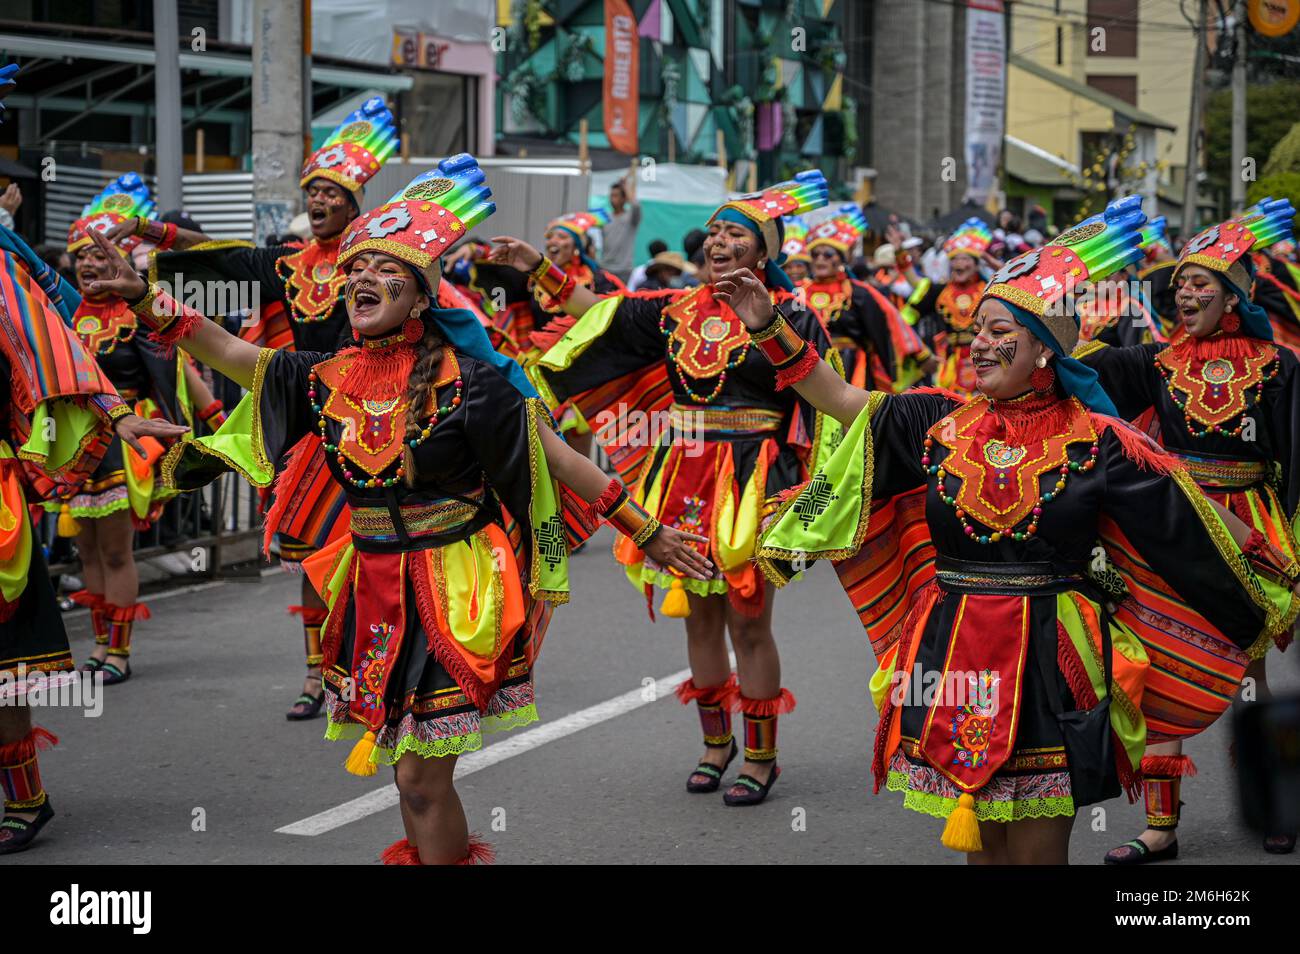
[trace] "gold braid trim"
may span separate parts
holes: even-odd
[[[867,404],[863,412],[869,416],[863,430],[864,454],[864,470],[860,494],[862,503],[851,545],[847,548],[823,551],[803,552],[790,551],[783,548],[760,546],[756,555],[756,563],[765,577],[778,587],[790,582],[768,562],[773,559],[787,561],[800,557],[807,561],[822,559],[842,559],[853,555],[860,547],[867,533],[872,501],[872,483],[874,472],[874,444],[871,420],[890,397],[883,392],[873,391],[867,394]],[[794,494],[781,504],[771,519],[769,526],[775,526],[796,503],[802,494]]]
[[[535,495],[539,480],[537,456],[540,443],[537,425],[539,415],[550,425],[552,418],[544,403],[538,398],[525,398],[527,423],[530,484],[530,498]],[[530,549],[529,582],[529,593],[535,598],[558,605],[569,602],[569,594],[565,592],[550,591],[542,588],[540,577],[541,556],[530,513],[529,518],[529,538],[528,545]],[[558,487],[556,493],[557,509],[563,506]]]
[[[1264,628],[1246,652],[1251,659],[1263,658],[1275,635],[1290,629],[1300,614],[1300,602],[1293,593],[1284,614],[1269,600],[1257,576],[1246,561],[1245,557],[1207,498],[1189,475],[1181,469],[1173,472],[1172,478],[1193,507],[1224,561],[1232,571],[1243,589],[1266,615]]]
[[[1093,340],[1094,341],[1082,342],[1072,351],[1070,356],[1076,359],[1081,359],[1109,347],[1106,343],[1101,341]]]
[[[750,331],[749,335],[752,342],[757,344],[775,337],[779,334],[786,324],[786,320],[780,311],[774,311],[775,316],[772,322],[762,329],[758,331]]]

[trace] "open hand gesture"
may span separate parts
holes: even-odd
[[[180,437],[189,431],[189,427],[171,423],[162,419],[146,419],[134,414],[130,414],[117,419],[113,426],[118,436],[141,456],[147,456],[146,450],[140,442],[141,437],[151,437],[161,441]]]
[[[707,537],[664,525],[643,548],[644,552],[659,564],[673,568],[684,576],[703,581],[712,580],[713,566],[710,560],[690,545],[690,541],[708,543]]]
[[[539,251],[524,241],[508,236],[496,236],[491,239],[494,246],[488,258],[489,262],[508,265],[519,271],[527,273],[533,271],[540,263],[543,257]]]
[[[90,282],[85,291],[96,295],[113,294],[131,301],[137,300],[145,293],[147,286],[144,280],[102,233],[90,229],[90,237],[105,256],[108,262],[108,275],[104,278]]]
[[[758,331],[768,326],[772,321],[773,308],[767,287],[748,269],[737,269],[724,274],[714,280],[714,297],[727,303],[750,331]]]

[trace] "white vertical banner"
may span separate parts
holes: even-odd
[[[965,158],[968,184],[966,198],[982,206],[997,187],[997,171],[1000,165],[1004,131],[1007,57],[1003,0],[967,0],[966,61]]]

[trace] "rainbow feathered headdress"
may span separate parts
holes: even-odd
[[[1101,214],[1089,218],[1063,233],[1043,247],[1025,252],[1006,263],[991,279],[980,299],[998,298],[1023,308],[1039,319],[1066,355],[1078,344],[1079,320],[1073,309],[1053,308],[1085,282],[1095,282],[1142,259],[1140,231],[1146,220],[1140,196],[1129,196],[1111,203]]]
[[[585,212],[570,213],[559,217],[551,221],[547,227],[547,231],[557,227],[566,229],[578,239],[585,239],[589,230],[601,228],[610,221],[610,215],[603,209],[597,207]]]
[[[802,262],[810,265],[811,259],[806,246],[806,241],[809,230],[807,222],[798,215],[784,216],[784,239],[782,247],[783,261],[787,262]]]
[[[1165,216],[1160,216],[1150,220],[1140,231],[1140,247],[1146,252],[1150,253],[1156,250],[1163,250],[1172,256],[1173,249],[1167,234],[1167,220]]]
[[[105,232],[114,225],[130,218],[152,218],[157,210],[149,188],[138,173],[130,172],[118,177],[84,207],[80,217],[70,225],[67,240],[67,251],[73,253],[91,243],[90,231]],[[125,255],[141,243],[142,239],[135,235],[130,235],[118,241],[118,247]]]
[[[350,261],[363,252],[374,251],[390,255],[410,265],[431,290],[439,274],[438,259],[471,229],[494,213],[496,208],[482,170],[473,156],[463,153],[441,160],[436,168],[419,175],[383,205],[354,219],[341,238],[337,266],[344,270]]]
[[[304,190],[312,179],[322,178],[338,184],[351,193],[358,202],[364,186],[396,149],[399,141],[392,115],[381,97],[373,97],[347,116],[323,144],[306,161],[301,172],[300,185]]]
[[[807,243],[808,252],[820,245],[827,245],[835,249],[847,260],[853,248],[868,228],[867,220],[860,207],[855,203],[849,203],[841,206],[834,217],[821,223],[811,230]]]
[[[741,196],[725,203],[710,217],[709,224],[720,218],[752,223],[763,242],[769,258],[778,264],[782,261],[783,227],[782,217],[803,214],[826,205],[828,198],[828,186],[822,173],[816,169],[800,172],[793,179],[768,188],[760,193]]]
[[[1253,264],[1249,252],[1257,252],[1270,245],[1293,237],[1295,209],[1287,199],[1265,198],[1236,218],[1210,227],[1195,236],[1184,246],[1175,269],[1174,276],[1187,264],[1199,265],[1224,275],[1245,293],[1249,294],[1253,278]]]
[[[949,259],[958,255],[969,255],[978,261],[992,242],[993,234],[988,225],[979,218],[972,217],[963,222],[944,243],[943,250]]]

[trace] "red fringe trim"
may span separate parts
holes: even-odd
[[[777,370],[776,375],[776,390],[781,391],[799,382],[810,375],[821,359],[817,350],[809,343],[805,348],[802,357],[791,366]]]
[[[787,714],[794,711],[798,701],[788,689],[782,688],[777,696],[769,699],[751,699],[744,696],[738,689],[734,697],[734,711],[738,711],[748,716],[755,717],[767,717]]]
[[[1125,456],[1141,469],[1151,471],[1167,476],[1183,468],[1180,462],[1165,451],[1147,435],[1120,419],[1089,411],[1090,417],[1099,434],[1109,430],[1117,439]]]
[[[1186,334],[1170,346],[1179,359],[1186,357],[1196,361],[1204,361],[1219,358],[1236,358],[1253,357],[1261,344],[1272,344],[1240,334],[1217,333],[1205,338],[1197,338]]]
[[[39,726],[33,726],[30,732],[23,738],[15,742],[0,746],[0,767],[17,765],[27,761],[34,757],[38,750],[48,749],[58,744],[59,740],[54,734]]]
[[[68,599],[75,604],[93,609],[100,609],[104,604],[104,598],[102,594],[93,593],[86,589],[82,589],[68,594]]]
[[[493,846],[476,833],[469,833],[468,848],[466,856],[455,864],[460,865],[469,865],[482,864],[486,865],[494,863],[496,855]]]
[[[401,866],[420,865],[418,848],[410,843],[406,838],[402,838],[391,845],[382,852],[380,856],[381,861],[384,865]]]
[[[328,615],[328,609],[298,605],[289,605],[287,614],[300,616],[304,625],[320,625],[324,623]]]
[[[610,507],[623,491],[624,487],[618,479],[611,479],[607,487],[595,501],[587,505],[591,522],[598,526]]]
[[[1144,756],[1139,766],[1142,776],[1171,777],[1189,777],[1197,775],[1197,769],[1190,757],[1183,755],[1174,756]]]
[[[337,358],[353,358],[345,373],[339,381],[339,391],[355,399],[388,398],[405,394],[418,356],[415,346],[409,343],[403,342],[384,348],[372,348],[350,347],[339,352]]]
[[[147,605],[142,603],[137,603],[124,607],[105,602],[101,606],[108,622],[128,622],[138,620],[147,620],[151,618],[151,613]]]
[[[681,289],[667,288],[669,289],[637,290],[626,290],[621,292],[624,298],[652,299],[681,294],[683,290]]]
[[[427,635],[427,648],[454,679],[480,712],[485,712],[491,698],[500,686],[508,669],[510,653],[503,650],[495,663],[492,682],[486,685],[452,645],[437,624],[436,610],[433,604],[433,585],[426,560],[423,552],[412,555],[410,564],[413,588],[415,592],[418,614]]]
[[[1003,424],[1005,441],[1014,446],[1021,446],[1048,439],[1069,431],[1074,409],[1072,402],[1061,400],[1050,400],[1034,405],[1021,411],[1019,405],[1014,404],[1005,406],[992,405],[995,417]]]
[[[1129,760],[1125,747],[1115,737],[1114,742],[1115,761],[1119,779],[1125,794],[1130,804],[1136,803],[1143,794],[1143,779],[1141,773],[1134,769]]]
[[[563,335],[575,325],[577,321],[575,317],[565,314],[554,318],[540,329],[530,333],[529,337],[531,344],[543,351],[547,351],[557,343]]]
[[[169,295],[158,294],[153,306],[165,315],[179,312],[169,326],[162,331],[154,330],[148,336],[149,341],[156,345],[162,357],[173,358],[179,342],[193,335],[206,320],[204,316],[192,309],[182,305]],[[144,323],[152,326],[159,319],[154,315],[150,315]]]
[[[655,593],[653,584],[647,582],[644,586],[644,590],[648,615],[652,623],[656,621],[653,603]]]
[[[872,765],[873,781],[873,794],[878,794],[887,776],[884,751],[891,729],[893,718],[898,714],[894,701],[894,692],[886,692],[873,743]],[[910,610],[903,621],[895,659],[905,661],[910,650],[911,640],[920,625],[919,613],[922,607],[930,603],[930,590],[939,590],[936,580],[931,580],[915,593]]]
[[[352,586],[350,578],[342,587],[335,600],[331,610],[331,614],[327,619],[329,624],[321,635],[322,643],[323,667],[336,665],[341,645],[343,623],[351,597]]]
[[[916,386],[909,389],[906,393],[913,394],[931,394],[943,396],[960,404],[965,404],[969,402],[969,398],[964,397],[949,389],[936,386],[927,386]]]
[[[285,476],[291,474],[297,476],[300,469],[306,462],[305,458],[313,454],[318,443],[308,440],[299,440],[291,449],[284,461],[284,465],[276,476],[271,489],[273,504],[265,516],[262,549],[263,555],[269,557],[271,543],[287,508],[290,495],[278,493],[282,481],[295,479]]]
[[[722,705],[729,709],[733,708],[732,703],[738,691],[736,674],[732,672],[722,684],[708,687],[698,687],[692,677],[679,684],[675,691],[678,699],[684,705],[697,702],[707,705]]]

